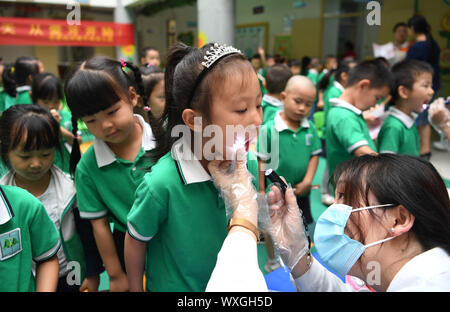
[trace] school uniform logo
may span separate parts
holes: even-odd
[[[306,134],[305,136],[306,146],[311,146],[312,144],[313,139],[313,135],[311,134]]]
[[[20,228],[11,231],[0,235],[0,261],[3,261],[10,258],[19,253],[22,251]]]

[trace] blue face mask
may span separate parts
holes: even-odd
[[[321,259],[325,266],[332,270],[342,277],[346,275],[361,256],[367,248],[387,241],[396,237],[391,237],[365,245],[348,237],[344,232],[348,220],[351,213],[364,210],[388,206],[394,206],[393,204],[379,205],[354,209],[350,206],[342,204],[333,204],[326,209],[319,218],[316,225],[314,237],[314,243]]]

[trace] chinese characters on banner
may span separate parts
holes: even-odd
[[[57,46],[123,46],[134,45],[134,25],[109,22],[82,21],[80,25],[68,25],[66,20],[36,19],[28,18],[10,18],[0,17],[0,45],[34,45]]]

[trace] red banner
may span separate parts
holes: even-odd
[[[33,46],[37,45],[50,46],[119,46],[134,45],[134,25],[108,22],[81,21],[81,25],[68,25],[66,20],[37,19],[27,18],[16,18],[0,17],[0,45],[29,45]]]

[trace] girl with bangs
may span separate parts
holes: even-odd
[[[124,240],[128,213],[134,201],[135,192],[145,173],[154,164],[149,155],[155,146],[154,137],[158,132],[155,120],[147,105],[148,99],[144,93],[142,78],[138,68],[131,63],[102,57],[94,57],[75,66],[68,75],[65,84],[65,92],[67,103],[72,113],[72,134],[77,135],[77,120],[81,119],[94,136],[93,145],[81,156],[78,142],[74,139],[70,160],[70,169],[75,178],[80,216],[91,221],[97,246],[110,279],[110,291],[128,291],[128,284],[124,261]],[[140,115],[132,113],[139,101],[143,101],[151,126]],[[115,225],[112,232],[110,225],[110,220]]]
[[[76,190],[73,182],[63,171],[53,164],[56,151],[60,149],[60,134],[59,125],[48,110],[36,105],[15,105],[5,111],[0,119],[1,153],[2,160],[11,169],[0,181],[1,185],[17,186],[26,190],[42,202],[48,215],[58,229],[62,246],[57,252],[59,267],[59,278],[57,291],[68,292],[74,292],[85,289],[94,290],[98,287],[99,275],[102,270],[102,264],[95,252],[95,244],[92,238],[92,231],[88,222],[84,222],[80,219],[76,201]],[[80,289],[80,283],[73,285],[67,275],[72,271],[71,261],[79,262],[81,271],[79,278],[83,283]]]
[[[146,176],[136,191],[136,199],[128,216],[128,229],[125,241],[125,254],[130,290],[143,292],[142,279],[145,270],[145,291],[204,291],[215,265],[218,253],[227,233],[229,206],[220,195],[210,175],[210,165],[217,155],[220,159],[235,146],[245,147],[247,168],[254,179],[254,185],[250,179],[249,184],[258,190],[258,163],[254,154],[249,151],[250,142],[257,137],[257,129],[262,123],[261,91],[256,74],[251,64],[240,51],[223,45],[209,44],[199,49],[178,42],[169,52],[165,76],[166,105],[161,120],[167,120],[165,135],[158,138],[154,156],[159,161]],[[229,126],[249,129],[241,136],[235,132],[234,140]],[[206,132],[214,126],[214,139],[221,145],[210,146],[212,136]],[[254,219],[249,225],[257,232],[258,220]],[[225,158],[231,162],[235,159],[231,152]],[[233,221],[239,219],[238,213],[233,213]]]

